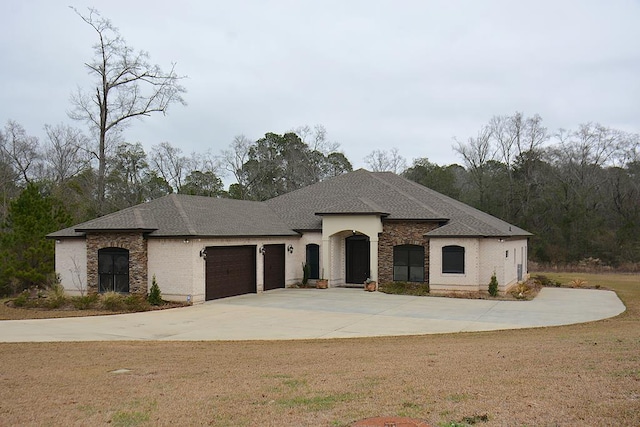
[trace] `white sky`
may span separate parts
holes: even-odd
[[[420,1],[326,1],[217,1],[115,0],[100,2],[45,0],[0,0],[0,126],[10,118],[22,124],[29,134],[43,138],[43,125],[67,122],[82,128],[83,124],[68,120],[69,97],[78,85],[89,90],[91,82],[83,65],[91,59],[96,33],[66,6],[70,4],[85,12],[88,5],[96,8],[116,25],[130,46],[150,52],[151,60],[166,70],[175,61],[178,73],[189,77],[185,82],[187,107],[172,105],[166,117],[160,115],[134,122],[124,133],[128,142],[142,142],[146,149],[165,140],[187,152],[212,150],[216,154],[241,133],[254,140],[269,132],[281,133],[301,125],[324,124],[332,141],[337,141],[356,169],[364,165],[363,158],[373,150],[397,147],[408,160],[423,156],[439,164],[461,162],[452,149],[453,136],[465,141],[492,117],[521,111],[527,116],[539,113],[548,129],[571,128],[590,121],[630,132],[640,132],[640,0],[493,1]]]

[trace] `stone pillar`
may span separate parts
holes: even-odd
[[[109,232],[107,233],[87,233],[86,237],[87,259],[87,287],[89,292],[98,292],[99,287],[98,260],[98,250],[105,248],[120,248],[129,250],[129,292],[146,295],[148,282],[148,264],[147,241],[141,232]]]

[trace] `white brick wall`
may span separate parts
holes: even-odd
[[[526,262],[527,239],[502,240],[497,238],[458,238],[436,239],[431,238],[430,243],[430,287],[435,290],[487,290],[492,275],[495,271],[500,291],[502,291],[517,282],[517,264],[523,263],[523,276],[527,277]],[[465,274],[442,274],[442,246],[457,245],[465,247]]]
[[[56,240],[55,249],[55,270],[59,276],[66,293],[73,296],[81,295],[81,289],[86,293],[87,285],[87,264],[86,243],[84,239],[66,239],[62,240]]]

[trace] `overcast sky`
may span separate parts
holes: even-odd
[[[461,162],[452,149],[453,136],[465,141],[492,117],[521,111],[527,116],[539,113],[548,129],[571,128],[590,121],[634,133],[640,132],[640,0],[564,1],[444,1],[324,1],[219,1],[113,0],[102,2],[43,0],[0,0],[0,123],[12,119],[22,124],[29,134],[43,138],[43,124],[71,123],[66,114],[70,109],[69,96],[78,86],[91,89],[91,83],[83,64],[91,59],[96,33],[68,8],[69,3],[84,12],[91,5],[111,20],[131,47],[148,51],[152,61],[167,70],[176,61],[178,74],[185,74],[188,106],[173,105],[165,118],[161,115],[135,122],[124,132],[127,142],[142,142],[146,149],[165,140],[187,152],[222,151],[239,133],[256,140],[268,132],[282,133],[300,125],[324,124],[330,140],[337,142],[356,168],[364,166],[363,158],[373,150],[397,147],[408,160],[423,156],[439,164]]]

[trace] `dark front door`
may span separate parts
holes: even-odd
[[[264,246],[264,291],[285,287],[285,244],[272,244]]]
[[[206,278],[205,276],[206,287],[205,300],[209,300],[239,295],[256,292],[256,250],[255,246],[232,246],[228,247],[206,247]]]
[[[98,251],[99,290],[99,292],[110,292],[129,293],[129,251],[121,248],[103,248]]]
[[[346,279],[347,283],[358,284],[363,284],[370,274],[370,245],[368,236],[358,235],[351,236],[346,239]]]

